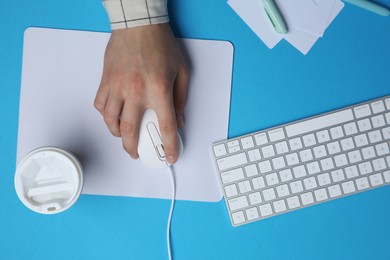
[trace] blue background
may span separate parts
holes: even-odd
[[[284,41],[270,51],[227,5],[225,0],[170,0],[170,13],[173,29],[178,37],[226,40],[231,41],[235,47],[229,136],[232,137],[373,98],[390,93],[390,17],[381,17],[347,4],[308,55],[304,56]],[[13,182],[15,168],[23,38],[23,31],[30,26],[98,31],[109,31],[108,19],[99,0],[68,1],[30,0],[0,1],[0,222],[0,259],[166,259],[166,222],[171,201],[162,200],[82,195],[76,205],[66,212],[51,216],[37,214],[24,207],[15,194]],[[178,202],[175,209],[172,225],[173,254],[175,259],[390,259],[390,187],[385,187],[236,228],[230,225],[224,202],[212,203]],[[381,0],[383,4],[390,7],[390,0]]]

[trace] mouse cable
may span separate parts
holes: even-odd
[[[172,260],[171,252],[170,237],[170,227],[172,216],[173,211],[175,202],[175,195],[176,191],[175,178],[173,168],[170,164],[168,167],[171,177],[172,183],[172,201],[169,215],[168,219],[167,230],[167,244],[168,254],[169,260]]]

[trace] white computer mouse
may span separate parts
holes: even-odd
[[[165,153],[164,152],[162,139],[157,116],[156,112],[152,109],[145,109],[141,122],[140,127],[138,146],[138,152],[139,156],[143,163],[153,168],[163,168],[169,165],[166,161]],[[183,144],[179,134],[178,133],[179,149],[179,156],[183,150]]]

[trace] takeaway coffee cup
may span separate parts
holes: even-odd
[[[81,165],[77,158],[71,153],[56,147],[43,147],[32,151],[25,156],[18,166],[15,175],[15,186],[16,192],[19,198],[25,206],[34,211],[43,214],[53,214],[63,212],[72,206],[77,200],[81,193],[83,185],[83,173]]]

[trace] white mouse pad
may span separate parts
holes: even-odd
[[[101,78],[104,50],[111,34],[104,33],[34,28],[25,31],[20,107],[17,158],[18,163],[29,151],[42,146],[56,146],[67,150],[75,154],[83,164],[85,180],[83,194],[91,194],[156,198],[170,198],[172,190],[168,169],[152,169],[144,166],[140,160],[134,160],[123,150],[121,140],[110,134],[101,116],[92,106]],[[186,124],[182,136],[185,150],[174,167],[177,185],[177,199],[182,200],[205,201],[215,202],[221,199],[222,195],[210,153],[210,143],[227,138],[232,73],[233,47],[229,42],[203,40],[181,39],[180,43],[188,59],[191,75],[187,105],[185,113]]]

